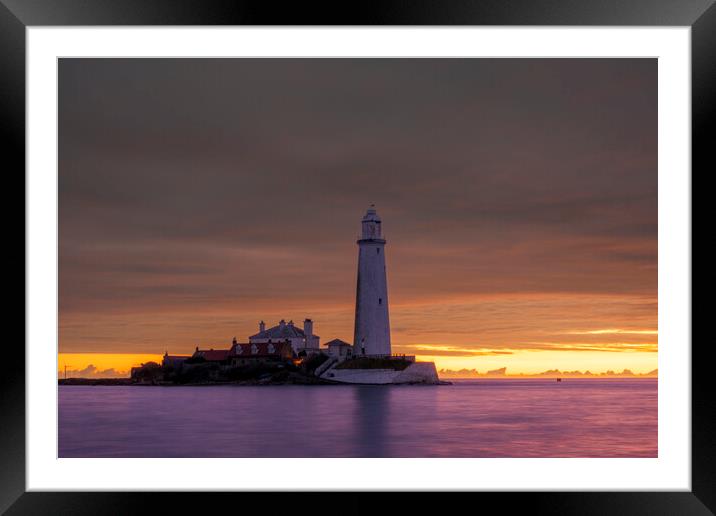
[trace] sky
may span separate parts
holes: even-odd
[[[241,341],[257,331],[258,322],[311,318],[323,344],[334,337],[352,342],[359,220],[373,202],[382,218],[385,237],[393,352],[415,354],[447,370],[474,369],[480,372],[506,367],[509,372],[528,374],[554,369],[647,372],[657,368],[657,61],[653,59],[60,59],[59,70],[59,362],[88,375],[126,373],[130,364],[161,353],[189,354],[197,347],[229,347],[234,335]]]

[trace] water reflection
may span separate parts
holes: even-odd
[[[451,386],[307,386],[107,387],[59,386],[59,456],[65,457],[657,457],[657,380],[639,380],[580,380],[560,382],[536,380],[482,380],[458,382]]]
[[[388,427],[392,387],[378,386],[354,386],[353,391],[353,416],[355,423],[355,432],[353,438],[356,448],[354,455],[360,457],[385,457],[390,456],[390,438],[388,434]]]

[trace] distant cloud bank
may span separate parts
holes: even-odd
[[[63,377],[72,378],[112,378],[129,377],[129,371],[124,371],[111,368],[101,370],[92,364],[89,364],[88,366],[82,369],[67,369],[66,374],[65,371],[58,371],[58,378],[65,378]]]
[[[618,372],[608,370],[603,372],[595,373],[588,371],[562,371],[554,369],[532,374],[508,374],[506,366],[498,369],[486,371],[483,374],[475,369],[462,369],[458,370],[444,369],[440,369],[439,374],[441,377],[452,378],[558,378],[654,378],[658,377],[658,368],[646,373],[635,373],[628,369]]]

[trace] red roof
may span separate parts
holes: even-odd
[[[194,356],[199,356],[203,357],[207,361],[222,361],[226,360],[229,354],[229,350],[215,350],[212,349],[208,350],[197,350],[194,354]]]
[[[234,344],[228,352],[230,356],[261,357],[259,356],[274,356],[288,354],[292,354],[293,351],[290,342],[277,342],[275,343],[240,343]],[[272,352],[270,346],[273,350]]]

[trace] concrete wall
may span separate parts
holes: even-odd
[[[344,383],[359,384],[391,384],[399,372],[391,369],[330,369],[323,377],[327,379]]]
[[[394,383],[420,383],[437,384],[439,379],[435,365],[433,362],[415,362],[405,369],[395,378]]]
[[[439,380],[434,362],[417,362],[412,364],[402,371],[397,371],[390,369],[330,369],[323,374],[323,378],[343,383],[358,384],[371,384],[375,385],[386,384],[409,384],[414,383],[433,384],[437,384]]]

